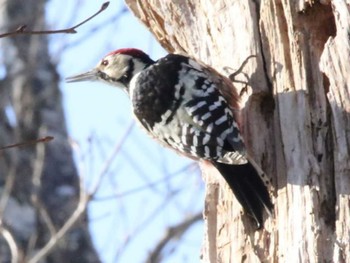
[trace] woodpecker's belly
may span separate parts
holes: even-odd
[[[184,139],[183,135],[187,132],[183,129],[189,125],[184,119],[186,113],[183,108],[180,107],[175,113],[168,111],[162,116],[161,121],[154,124],[153,128],[148,130],[151,136],[159,140],[177,150],[183,153],[187,153],[186,152],[183,147],[184,145]],[[198,158],[200,156],[192,156]]]
[[[188,122],[192,122],[186,116],[186,111],[183,107],[181,98],[178,100],[173,98],[170,101],[163,97],[166,97],[170,95],[165,92],[162,94],[157,94],[154,90],[148,91],[148,97],[139,99],[137,99],[137,95],[140,91],[136,88],[133,94],[136,98],[132,99],[133,105],[133,112],[136,119],[146,130],[152,137],[158,140],[163,144],[165,144],[183,153],[185,153],[181,146],[183,142],[182,134],[184,133],[184,127],[188,125]]]

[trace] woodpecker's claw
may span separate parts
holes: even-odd
[[[73,82],[90,81],[97,80],[98,75],[98,71],[95,69],[94,69],[87,72],[80,74],[69,77],[68,77],[65,79],[67,83]]]

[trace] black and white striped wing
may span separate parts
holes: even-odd
[[[182,135],[182,145],[191,145],[190,149],[191,153],[201,154],[203,159],[212,159],[220,162],[232,164],[243,164],[247,162],[245,155],[243,140],[240,135],[240,133],[232,112],[223,97],[218,91],[214,83],[207,82],[207,85],[201,85],[203,92],[201,96],[195,96],[183,106],[192,121],[192,125],[184,125]]]

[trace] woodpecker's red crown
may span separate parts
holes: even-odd
[[[148,56],[144,52],[138,49],[134,48],[124,48],[120,49],[110,52],[106,55],[106,57],[111,55],[122,54],[129,55],[133,57],[137,57]]]

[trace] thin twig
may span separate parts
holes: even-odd
[[[87,22],[102,12],[108,7],[109,3],[110,2],[106,2],[101,5],[99,12],[98,10],[95,14],[94,14],[83,21],[72,27],[66,29],[54,30],[41,30],[37,31],[33,30],[27,30],[27,26],[23,25],[19,26],[16,30],[9,32],[1,34],[0,33],[0,38],[9,37],[9,36],[26,35],[34,35],[51,34],[68,33],[73,34],[78,32],[75,29],[79,27]]]
[[[194,162],[187,165],[174,173],[170,174],[167,176],[158,180],[149,183],[142,186],[136,187],[129,190],[123,191],[125,192],[110,195],[106,196],[98,197],[94,196],[92,200],[93,201],[103,201],[111,199],[119,198],[124,197],[128,195],[134,194],[145,190],[149,190],[151,188],[166,182],[174,178],[179,175],[180,175],[185,171],[193,167],[198,167],[198,163]]]
[[[90,38],[94,37],[97,32],[102,29],[106,29],[106,25],[114,24],[113,23],[121,18],[121,16],[125,14],[125,13],[129,10],[125,7],[113,16],[89,28],[89,31],[85,32],[84,32],[78,36],[73,40],[71,42],[65,43],[63,44],[57,52],[55,52],[54,57],[57,61],[56,57],[57,58],[59,59],[63,50],[74,47],[80,44]]]
[[[102,180],[107,173],[110,167],[116,156],[120,151],[122,147],[134,126],[135,122],[133,120],[129,125],[125,132],[120,141],[116,146],[112,153],[105,163],[105,164],[103,167],[95,184],[90,192],[91,198],[93,197],[93,196],[97,191],[102,181]]]
[[[238,80],[235,80],[235,78],[237,75],[242,73],[245,77],[247,77],[245,73],[242,71],[246,64],[248,63],[249,59],[256,57],[258,56],[255,55],[251,55],[247,57],[242,63],[238,70],[237,70],[233,73],[229,75],[229,79],[234,82],[238,82],[242,83]],[[230,67],[225,67],[228,68]]]
[[[47,137],[40,138],[35,140],[27,141],[19,143],[9,145],[1,147],[0,146],[0,151],[2,151],[6,149],[27,146],[34,144],[41,143],[45,143],[49,142],[55,138],[51,136],[45,136]]]

